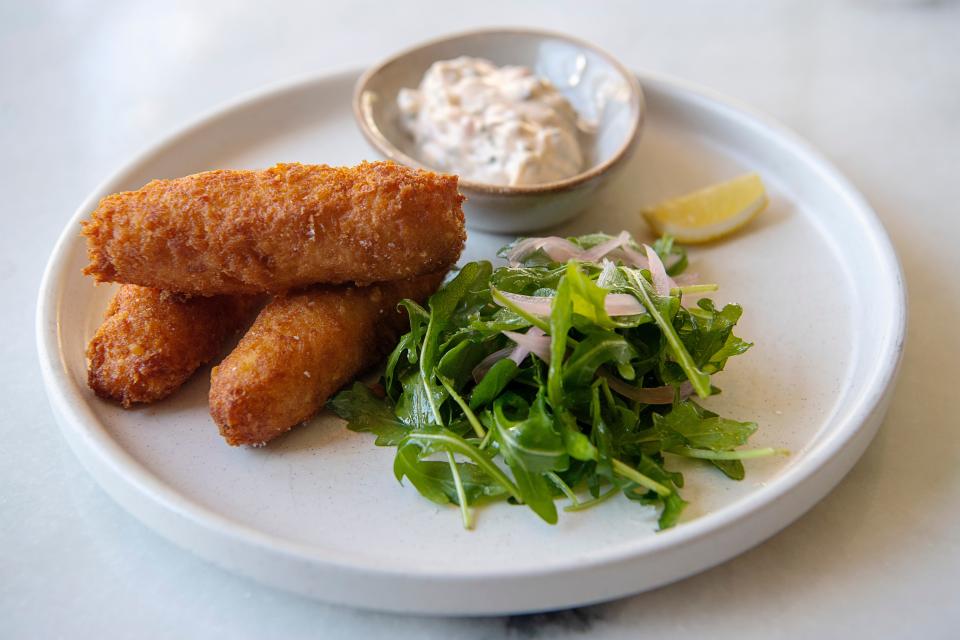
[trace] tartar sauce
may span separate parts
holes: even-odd
[[[548,80],[538,77],[528,67],[516,66],[498,67],[488,60],[468,57],[436,62],[427,70],[417,90],[401,89],[397,101],[406,127],[416,142],[420,160],[431,167],[458,174],[465,179],[501,185],[530,185],[550,182],[576,175],[583,169],[584,159],[578,138],[581,131],[586,131],[573,107]]]

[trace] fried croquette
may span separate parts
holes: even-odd
[[[267,170],[217,170],[170,180],[155,180],[136,191],[117,193],[104,198],[83,227],[90,263],[83,272],[101,281],[123,282],[191,294],[205,295],[280,292],[317,283],[368,283],[403,279],[438,271],[457,260],[466,239],[457,177],[408,168],[387,161],[342,168],[321,165],[279,164]]]
[[[316,287],[274,299],[261,312],[239,344],[212,372],[209,402],[212,416],[229,445],[261,445],[317,414],[331,395],[361,372],[374,364],[392,348],[401,329],[406,326],[405,314],[397,309],[398,302],[407,297],[423,302],[439,285],[445,272],[405,280],[362,287]]]
[[[257,296],[186,297],[146,287],[123,285],[114,296],[107,311],[105,320],[89,343],[87,350],[89,387],[101,398],[118,400],[126,409],[135,403],[150,403],[166,397],[182,385],[200,366],[216,357],[224,347],[225,341],[246,325],[257,304]]]

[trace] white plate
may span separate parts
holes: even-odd
[[[87,260],[77,224],[106,193],[139,187],[152,178],[178,176],[213,168],[264,167],[278,161],[345,164],[373,156],[353,124],[349,99],[356,73],[310,79],[261,93],[207,117],[142,156],[94,192],[75,214],[54,250],[40,290],[37,323],[40,360],[53,411],[74,451],[109,494],[154,530],[219,565],[276,586],[324,600],[361,607],[433,614],[488,614],[560,608],[608,599],[658,586],[718,564],[772,535],[821,499],[854,464],[880,425],[901,353],[905,319],[904,289],[898,264],[885,233],[865,202],[827,162],[793,135],[763,117],[670,79],[642,75],[649,108],[646,134],[636,157],[589,212],[561,229],[561,234],[644,229],[636,213],[640,205],[754,169],[761,173],[771,193],[770,211],[731,241],[693,250],[691,270],[722,286],[717,301],[740,301],[746,310],[738,333],[756,342],[756,348],[734,360],[717,381],[725,392],[706,404],[727,416],[761,423],[751,445],[789,447],[791,457],[749,461],[746,480],[735,484],[704,466],[674,465],[687,473],[685,496],[692,503],[679,527],[656,534],[654,510],[618,498],[586,513],[563,514],[557,527],[545,525],[525,509],[502,504],[479,510],[476,531],[464,532],[454,508],[439,508],[392,478],[392,450],[377,449],[368,435],[350,433],[327,414],[261,450],[225,446],[207,412],[208,371],[204,370],[170,400],[130,412],[99,400],[86,388],[84,352],[113,288],[95,286],[79,272]],[[472,232],[465,258],[489,257],[507,238]]]

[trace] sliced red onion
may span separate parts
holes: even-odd
[[[515,351],[515,347],[511,346],[494,352],[489,355],[485,358],[473,369],[472,374],[474,381],[479,383],[494,364],[500,360],[509,357]]]
[[[525,312],[538,317],[550,317],[552,303],[554,298],[549,296],[527,296],[498,290],[499,293]],[[607,294],[605,301],[605,308],[610,317],[642,314],[647,311],[642,305],[632,294]]]
[[[627,263],[635,267],[643,269],[644,268],[649,268],[649,261],[638,252],[628,245],[621,247],[621,250],[624,254]]]
[[[676,286],[675,284],[667,274],[665,267],[659,256],[653,248],[648,245],[644,245],[655,289],[658,295],[665,297],[670,295],[670,290]]]
[[[517,344],[517,349],[511,354],[510,358],[520,365],[528,353],[532,353],[536,355],[545,362],[549,363],[551,358],[551,338],[545,334],[542,330],[536,327],[532,327],[525,333],[506,331],[501,332]]]
[[[612,317],[619,316],[637,315],[646,313],[646,308],[631,294],[607,294],[604,305],[608,315]]]
[[[564,238],[556,236],[527,238],[517,243],[506,256],[507,260],[514,266],[520,264],[524,258],[538,250],[543,250],[552,260],[563,263],[572,258],[588,262],[597,262],[609,255],[616,255],[629,265],[640,268],[648,268],[648,259],[631,247],[632,237],[627,231],[622,231],[618,235],[587,250],[580,249],[575,244]]]
[[[501,295],[509,300],[519,308],[534,316],[546,317],[550,316],[553,297],[545,296],[530,296],[518,294],[497,290]]]
[[[538,250],[542,250],[553,260],[557,262],[565,262],[569,259],[580,256],[581,249],[567,239],[554,236],[539,238],[527,238],[517,243],[506,256],[507,260],[514,266],[521,263],[523,259]]]
[[[596,245],[590,249],[583,251],[580,255],[578,259],[589,262],[598,262],[612,251],[626,245],[631,239],[630,234],[626,231],[622,231],[619,235],[615,237]]]
[[[659,387],[641,388],[631,385],[609,375],[604,375],[610,388],[627,398],[647,404],[670,404],[674,401],[675,387],[668,385]],[[688,380],[680,385],[680,397],[682,401],[693,394],[693,386]]]

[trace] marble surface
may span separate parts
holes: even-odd
[[[489,1],[455,8],[449,3],[60,2],[0,3],[0,174],[5,196],[0,244],[1,313],[8,338],[0,343],[0,438],[0,637],[285,637],[499,638],[564,637],[628,638],[661,635],[673,638],[954,637],[960,620],[960,424],[949,402],[960,344],[955,333],[960,310],[958,184],[960,165],[960,4],[949,2],[852,0],[820,2],[798,0],[777,2],[586,3]],[[115,505],[93,482],[66,447],[48,408],[35,356],[33,320],[40,273],[61,227],[83,197],[130,156],[190,118],[244,92],[297,75],[366,65],[406,45],[454,30],[502,24],[533,25],[565,31],[599,43],[633,67],[674,74],[742,100],[778,118],[825,152],[872,201],[902,259],[910,293],[910,328],[902,373],[886,423],[865,456],[837,489],[803,518],[763,545],[710,571],[659,590],[608,604],[560,613],[487,619],[430,619],[363,612],[320,604],[271,590],[221,571],[171,546]]]

